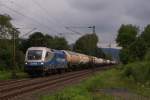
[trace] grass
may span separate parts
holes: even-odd
[[[5,71],[0,71],[0,80],[7,80],[12,79],[12,73],[13,72],[9,71],[3,70]],[[16,71],[17,79],[25,78],[29,77],[28,76],[25,72],[21,71]]]
[[[140,95],[145,96],[149,96],[150,92],[150,88],[147,88],[150,86],[146,86],[142,84],[137,83],[131,78],[124,78],[120,69],[113,69],[99,73],[94,76],[90,77],[90,78],[83,81],[80,84],[69,87],[66,87],[65,89],[50,95],[45,95],[40,97],[41,100],[115,100],[115,99],[112,95],[108,95],[100,93],[95,93],[95,90],[98,89],[116,88],[125,88],[132,92],[137,93]]]

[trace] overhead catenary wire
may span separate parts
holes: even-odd
[[[35,4],[39,7],[39,8],[45,12],[45,14],[49,14],[50,16],[50,12],[46,9],[47,8],[43,6],[36,0],[30,0]],[[57,20],[51,16],[48,17],[51,17],[51,19],[54,20],[53,23],[55,21],[56,24],[62,26],[64,26],[64,24],[62,24],[62,23],[59,19],[59,22],[57,18]],[[59,23],[59,24],[56,23],[60,22]]]
[[[42,12],[45,12],[45,14],[50,14],[49,11],[38,2],[34,0],[31,1],[34,3],[36,6],[42,10]],[[70,28],[67,28],[65,27],[65,29],[67,29],[67,31],[70,31],[78,35],[82,35],[83,34],[77,31]],[[61,23],[61,21],[59,21],[59,24],[56,23],[57,26],[64,27],[64,25]],[[49,23],[54,23],[54,21],[52,22],[49,18],[49,17],[47,17],[47,20]],[[21,8],[21,6],[16,4],[16,3],[13,2],[14,1],[8,0],[8,1],[11,1],[11,3],[15,4],[16,6],[19,6]],[[53,18],[53,20],[55,20],[55,22],[58,22],[58,21],[57,21]],[[60,33],[59,32],[56,32],[59,35]],[[65,34],[68,34],[65,32]],[[51,17],[51,16],[50,16]],[[61,32],[62,33],[62,32]],[[63,32],[64,33],[64,32]],[[61,34],[62,35],[62,34]]]
[[[79,32],[74,30],[73,29],[69,27],[64,27],[68,30],[70,30],[70,31],[79,35],[81,35],[83,34]]]
[[[37,1],[33,0],[32,0],[35,4],[45,12],[45,14],[50,14],[48,10],[44,7],[36,0]],[[78,35],[82,35],[83,34],[79,32],[69,28],[65,27],[65,30],[66,28],[68,32],[68,30]],[[59,25],[60,27],[64,27],[64,26],[59,19],[59,24],[56,25]],[[56,24],[58,21],[53,18],[51,19],[55,20]],[[67,34],[66,31],[65,34]],[[50,22],[51,22],[51,21],[50,20]],[[61,33],[61,35],[62,35],[62,34]]]
[[[31,0],[36,6],[42,10],[42,13],[43,11],[46,15],[49,14],[50,14],[46,8],[42,6],[39,2],[32,0]],[[60,24],[60,20],[58,25],[58,23],[56,22],[59,22],[54,19],[53,20],[55,20],[56,23],[53,22],[55,21],[51,21],[49,18],[52,16],[46,16],[48,17],[44,16],[47,20],[48,22],[54,25],[54,24],[58,26],[62,27]],[[8,0],[9,1],[20,8],[24,8],[23,7],[15,3],[14,1]],[[60,32],[56,31],[58,30],[54,28],[52,29],[55,30],[55,31],[59,36]]]
[[[31,0],[35,5],[36,3],[36,6],[40,8],[42,11],[43,12],[46,14],[50,13],[40,5],[37,1]],[[49,23],[56,24],[50,20],[48,16],[47,18],[45,15],[45,17]],[[57,32],[58,35],[61,33]],[[58,23],[57,25],[59,25]],[[55,28],[55,30],[56,30],[56,29]]]
[[[19,37],[22,38],[23,38],[23,37],[28,35],[32,32],[36,30],[38,28],[33,28],[33,29]]]
[[[48,22],[53,23],[58,26],[60,27],[64,27],[65,26],[61,23],[60,19],[59,21],[52,17],[52,16],[48,16],[50,17],[47,17]],[[43,7],[37,0],[31,0],[34,4],[42,10],[46,15],[49,14],[50,15],[50,12],[45,8],[47,7]],[[51,19],[54,21],[52,21],[48,18],[50,18],[51,17]],[[62,32],[61,31],[61,33],[62,33]],[[59,32],[59,34],[60,34],[60,33]]]
[[[42,23],[37,20],[34,19],[35,19],[29,16],[26,16],[25,14],[19,12],[16,10],[15,13],[17,12],[18,13],[21,15],[25,17],[28,17],[28,19],[31,19],[33,21],[33,20],[37,22],[38,24],[40,24],[40,25],[42,24],[45,26],[49,29],[49,26],[46,25]],[[42,9],[43,12],[45,12],[45,14],[49,14],[49,13],[45,7],[42,6],[41,4],[39,4],[40,3],[34,0],[32,0],[34,4],[36,4],[39,8]],[[84,35],[81,33],[75,30],[71,29],[70,28],[68,29],[66,27],[67,31],[69,30],[70,31],[78,35]],[[61,33],[52,28],[50,28],[52,31],[56,32],[57,34],[60,34]],[[16,6],[19,6],[20,8],[22,7],[19,5],[15,3],[14,3],[14,1],[11,1],[11,0],[7,0],[16,5]],[[48,22],[52,23],[53,22],[48,19],[49,17],[47,17]],[[60,25],[62,23],[59,21],[59,24],[56,25]],[[14,10],[15,10],[9,7],[9,9]],[[78,26],[77,28],[79,28]],[[8,8],[8,6],[7,7]],[[55,20],[55,21],[57,21]],[[63,33],[65,33],[63,32]],[[30,18],[29,17],[30,17]],[[61,32],[62,33],[62,32]],[[65,34],[66,34],[66,33]]]
[[[33,18],[22,13],[10,7],[3,3],[2,5],[6,8],[24,17],[30,19],[28,20],[33,21],[40,25],[41,25],[45,26],[48,30],[53,31],[57,33],[60,33],[58,32],[45,24],[40,22],[40,21],[37,20]]]

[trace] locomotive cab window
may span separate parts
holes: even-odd
[[[29,50],[27,55],[29,56],[27,56],[28,60],[41,60],[42,58],[42,50]]]
[[[46,62],[47,60],[51,60],[53,56],[54,55],[50,52],[46,52],[45,58]]]

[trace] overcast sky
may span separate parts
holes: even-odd
[[[141,29],[147,25],[148,24],[150,24],[150,0],[0,0],[0,14],[4,14],[5,13],[10,15],[13,19],[13,24],[17,27],[22,28],[21,31],[23,34],[30,31],[34,28],[38,28],[34,31],[40,31],[46,33],[44,34],[57,35],[62,32],[61,36],[65,36],[67,40],[71,43],[75,42],[81,35],[76,34],[66,29],[65,28],[65,27],[70,26],[80,27],[78,28],[72,28],[73,31],[75,31],[79,32],[84,35],[84,34],[93,32],[91,31],[93,30],[86,28],[93,25],[97,26],[96,27],[96,32],[99,37],[101,46],[108,46],[110,42],[114,45],[115,45],[115,39],[117,34],[117,30],[118,30],[121,24],[132,24],[137,25],[141,27]]]

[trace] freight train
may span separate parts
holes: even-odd
[[[64,50],[56,50],[44,47],[31,47],[26,51],[25,60],[25,71],[31,75],[36,74],[40,74],[44,76],[49,73],[54,73],[58,72],[61,73],[63,71],[68,71],[77,69],[81,69],[90,67],[94,65],[95,66],[114,64],[117,62],[113,61],[107,60],[104,59],[91,56],[90,56],[83,54],[75,52]]]

